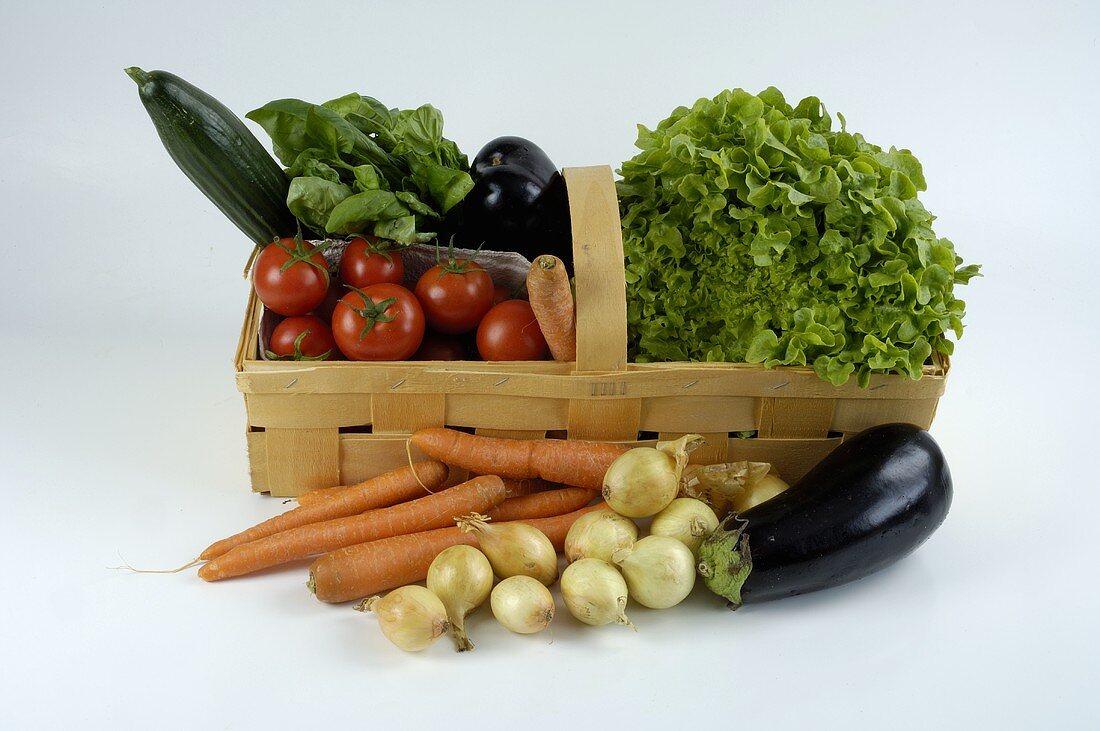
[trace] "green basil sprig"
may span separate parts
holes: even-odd
[[[473,188],[467,159],[454,142],[443,137],[443,114],[429,104],[413,110],[390,109],[372,98],[353,93],[318,105],[295,99],[276,100],[247,114],[270,134],[276,156],[287,166],[287,174],[292,178],[287,203],[292,212],[309,228],[332,234],[370,233],[405,244],[433,240],[438,221]]]

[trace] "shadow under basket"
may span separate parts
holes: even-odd
[[[810,367],[765,368],[745,363],[627,363],[626,307],[623,251],[618,205],[610,166],[565,169],[573,238],[577,313],[577,362],[534,361],[516,362],[433,361],[399,362],[294,362],[261,360],[258,346],[263,307],[251,291],[235,361],[237,386],[244,397],[248,421],[247,437],[252,490],[290,497],[311,489],[357,482],[426,456],[409,447],[407,436],[419,428],[447,426],[486,435],[532,438],[566,437],[639,444],[695,432],[706,437],[708,443],[692,454],[692,462],[711,463],[749,459],[773,463],[783,479],[794,483],[847,436],[879,423],[906,422],[929,428],[946,381],[948,360],[939,357],[917,381],[902,375],[874,375],[865,389],[852,380],[840,387],[819,379]],[[466,478],[458,471],[451,482]]]

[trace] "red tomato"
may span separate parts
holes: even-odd
[[[482,358],[487,361],[516,360],[540,360],[548,357],[549,350],[535,316],[529,303],[523,300],[509,300],[494,306],[485,316],[479,326],[477,333],[477,347]]]
[[[467,357],[465,344],[456,337],[429,332],[425,334],[421,345],[412,358],[414,360],[437,360],[444,361],[463,360]]]
[[[404,360],[414,354],[420,345],[425,331],[424,313],[415,296],[407,288],[389,283],[382,283],[349,292],[339,302],[333,315],[332,328],[337,346],[351,360]]]
[[[358,237],[349,243],[341,259],[339,270],[340,278],[344,283],[357,288],[361,288],[380,283],[387,283],[401,284],[404,276],[404,268],[401,254],[395,251],[390,251],[379,245],[376,237],[371,236],[366,238]]]
[[[494,288],[493,304],[495,305],[507,300],[512,299],[512,291],[502,285],[495,285]]]
[[[253,270],[253,283],[257,295],[265,307],[281,315],[290,316],[304,315],[317,308],[324,301],[330,281],[327,263],[320,251],[299,239],[287,237],[267,245],[256,258]]]
[[[274,328],[269,344],[268,357],[291,360],[327,360],[336,356],[336,344],[330,326],[315,315],[287,317]]]
[[[452,259],[445,263],[434,266],[422,275],[416,285],[415,292],[424,309],[428,324],[436,331],[447,334],[459,334],[472,331],[493,305],[494,286],[488,273],[478,263],[463,259]]]

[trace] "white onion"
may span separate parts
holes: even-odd
[[[394,590],[382,597],[372,597],[361,603],[356,609],[373,612],[377,615],[382,632],[393,644],[406,651],[420,651],[431,645],[449,629],[450,625],[444,605],[438,597],[427,589],[418,585],[409,585]]]
[[[493,614],[502,625],[513,632],[521,634],[530,634],[539,632],[547,628],[553,619],[555,607],[553,598],[548,588],[536,579],[527,576],[517,575],[503,580],[492,590],[490,603]]]
[[[611,508],[621,515],[633,518],[649,517],[663,510],[677,495],[680,489],[680,479],[691,451],[706,441],[700,435],[689,434],[675,440],[658,442],[655,448],[641,447],[629,450],[615,460],[605,473],[603,484],[603,496]]]
[[[561,576],[561,590],[563,599],[570,613],[581,622],[594,626],[602,626],[613,622],[633,627],[625,612],[628,599],[628,590],[626,582],[617,570],[607,562],[592,558],[584,558],[568,565]]]
[[[656,609],[668,608],[681,602],[693,590],[696,574],[696,561],[690,549],[678,540],[664,536],[651,535],[635,543],[632,549],[624,549],[616,554],[614,561],[620,568],[629,590],[631,598],[644,606]]]
[[[529,576],[548,586],[557,579],[557,553],[549,538],[535,527],[521,522],[507,522],[493,525],[486,516],[473,514],[459,519],[457,523],[462,531],[477,533],[481,549],[488,558],[496,575],[503,579],[519,575]]]
[[[429,568],[426,579],[427,588],[439,598],[445,607],[451,626],[456,649],[462,651],[473,649],[464,627],[465,617],[482,605],[489,596],[493,586],[493,571],[489,561],[481,551],[469,545],[455,545],[444,550],[434,559]]]
[[[572,525],[567,534],[564,546],[565,555],[568,561],[572,562],[582,558],[596,558],[609,562],[615,551],[631,546],[638,536],[638,529],[634,522],[609,509],[603,509],[582,515]]]
[[[699,548],[706,537],[718,527],[719,521],[714,511],[705,502],[692,498],[676,498],[663,510],[654,517],[650,527],[650,534],[673,538],[680,541],[692,551],[693,556],[697,557]]]
[[[668,505],[677,494],[679,486],[675,459],[669,455],[650,447],[639,447],[629,450],[615,460],[605,473],[602,493],[609,506],[617,513],[632,518],[640,518],[654,515]]]
[[[734,500],[733,507],[735,512],[740,513],[775,497],[788,489],[789,485],[772,471],[765,475],[746,487]]]

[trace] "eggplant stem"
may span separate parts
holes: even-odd
[[[700,548],[698,570],[709,590],[727,600],[729,609],[736,610],[742,605],[741,590],[752,570],[752,560],[748,534],[745,530],[747,523],[732,514],[706,539]],[[724,527],[733,520],[738,524],[730,531]]]

